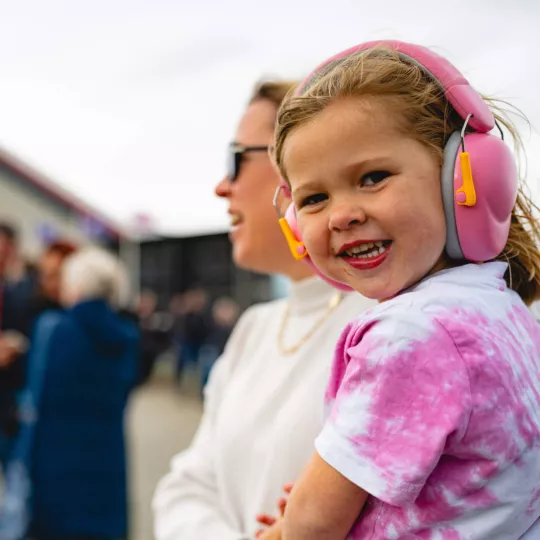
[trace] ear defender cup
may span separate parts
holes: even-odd
[[[455,260],[467,260],[473,262],[483,262],[495,258],[504,250],[508,237],[512,211],[517,197],[518,181],[518,173],[515,160],[510,149],[499,137],[486,133],[469,133],[464,136],[463,142],[470,165],[469,173],[474,179],[473,189],[475,196],[474,204],[467,205],[459,189],[466,184],[463,174],[467,175],[467,163],[462,163],[461,136],[459,132],[454,132],[444,148],[444,159],[441,174],[441,183],[447,230],[446,251],[449,257]]]
[[[285,219],[293,235],[297,242],[303,245],[296,215],[296,210],[294,205],[292,202],[288,207],[285,215]],[[353,289],[347,285],[327,277],[315,266],[306,250],[303,259],[317,275],[332,286],[343,291],[352,291]]]

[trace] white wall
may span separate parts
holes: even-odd
[[[5,220],[15,224],[20,235],[21,252],[26,256],[33,257],[40,253],[43,247],[38,236],[38,227],[46,223],[63,236],[81,244],[89,242],[77,221],[77,217],[69,210],[50,202],[47,198],[36,191],[14,182],[2,168],[0,168],[0,221]]]

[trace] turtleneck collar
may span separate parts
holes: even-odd
[[[333,296],[340,292],[317,277],[310,277],[303,280],[295,282],[291,282],[288,298],[291,314],[300,314],[319,310],[326,307]]]

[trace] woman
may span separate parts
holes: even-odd
[[[323,412],[321,405],[333,350],[340,332],[347,323],[372,303],[358,295],[341,294],[314,276],[307,265],[293,259],[279,227],[272,201],[279,179],[268,155],[278,108],[292,84],[268,82],[257,87],[240,122],[234,142],[231,146],[231,171],[216,187],[217,195],[228,200],[232,229],[233,256],[236,264],[252,271],[283,275],[291,279],[289,298],[255,306],[247,310],[238,323],[222,356],[213,369],[206,391],[205,412],[197,434],[189,449],[174,458],[171,470],[158,486],[154,501],[156,539],[161,540],[236,540],[252,538],[257,527],[256,514],[275,513],[275,502],[282,492],[282,486],[296,478],[312,451],[314,439],[322,426]]]
[[[36,323],[29,359],[28,388],[23,401],[23,422],[14,457],[12,476],[8,468],[8,490],[11,500],[22,499],[24,483],[18,482],[16,477],[23,467],[28,471],[31,487],[28,521],[32,540],[119,540],[127,535],[127,507],[124,426],[124,410],[136,373],[138,333],[135,324],[123,319],[116,313],[125,289],[125,275],[116,258],[101,250],[85,249],[67,258],[62,274],[62,301],[66,308],[64,312],[46,312]]]

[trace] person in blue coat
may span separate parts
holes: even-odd
[[[41,368],[33,365],[31,351],[29,370],[42,368],[43,372],[37,407],[37,418],[33,430],[30,472],[32,491],[30,509],[30,535],[33,540],[119,540],[127,537],[126,446],[124,428],[124,414],[130,391],[136,380],[139,331],[134,322],[119,314],[118,309],[125,284],[124,273],[118,260],[106,252],[94,249],[85,249],[68,258],[63,271],[62,297],[67,310],[61,313],[46,313],[37,321],[32,347],[41,358]]]

